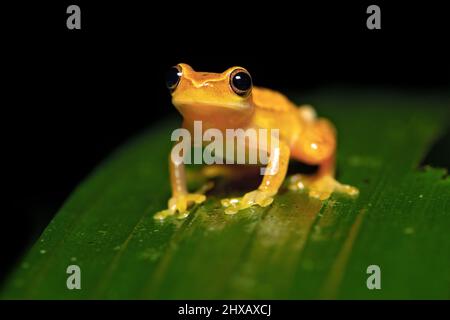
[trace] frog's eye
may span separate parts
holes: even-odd
[[[237,94],[244,97],[249,95],[251,91],[252,87],[252,80],[250,74],[244,69],[236,69],[231,73],[230,78],[230,85],[233,91]]]
[[[166,85],[170,91],[174,91],[176,88],[180,80],[182,75],[182,71],[181,67],[177,66],[174,66],[170,68],[166,75]]]

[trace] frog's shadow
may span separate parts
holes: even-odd
[[[263,176],[260,173],[259,167],[255,167],[254,172],[250,175],[244,175],[240,177],[232,179],[232,178],[219,177],[211,179],[214,185],[206,194],[209,196],[213,196],[219,198],[231,197],[244,195],[247,192],[257,189],[262,180]],[[314,175],[318,171],[318,166],[313,166],[291,160],[286,177],[288,177],[294,174]],[[278,194],[282,194],[288,191],[283,184]]]

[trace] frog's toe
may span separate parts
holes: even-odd
[[[359,193],[358,189],[349,185],[341,184],[330,175],[327,175],[319,177],[311,177],[300,175],[294,175],[289,178],[288,189],[296,191],[303,190],[307,190],[310,197],[322,200],[325,200],[329,198],[333,192],[345,194],[355,198]]]
[[[359,190],[355,187],[349,185],[343,184],[338,183],[338,186],[335,188],[337,193],[338,192],[339,192],[347,195],[351,197],[357,197],[359,194]]]
[[[175,211],[171,209],[168,209],[157,212],[154,216],[154,219],[161,220],[163,220],[170,216],[174,215],[175,213]]]
[[[332,190],[326,190],[318,188],[313,188],[309,190],[309,197],[321,200],[325,200],[329,198],[331,196],[332,192]]]
[[[259,190],[255,190],[247,193],[241,198],[234,198],[222,199],[221,202],[225,209],[225,214],[234,214],[241,210],[248,208],[254,205],[258,205],[262,207],[265,207],[269,205],[273,202],[273,198],[271,193],[264,191]]]
[[[288,179],[287,187],[289,190],[296,191],[304,190],[309,183],[308,178],[301,174],[297,174],[290,176]]]
[[[206,200],[206,196],[202,194],[193,193],[191,194],[185,194],[170,198],[168,202],[168,209],[159,212],[155,214],[154,218],[162,220],[168,217],[177,213],[177,218],[182,219],[189,215],[188,207],[194,203],[199,204]]]
[[[193,194],[187,194],[186,197],[186,202],[189,203],[193,203],[191,202],[198,204],[202,203],[206,200],[206,196],[202,194],[199,194],[195,193]]]
[[[225,214],[231,215],[237,213],[240,209],[241,211],[240,203],[241,205],[241,198],[225,198],[227,199],[222,199],[221,202],[222,206],[226,209],[224,209]]]
[[[271,196],[273,195],[268,192],[259,190],[255,190],[246,194],[243,198],[243,202],[249,205],[250,206],[256,204],[262,207],[265,207],[269,205],[273,202],[273,197]]]
[[[353,186],[342,184],[331,176],[324,176],[311,183],[310,196],[316,197],[322,200],[325,200],[329,198],[333,192],[342,194],[354,197],[358,196],[359,190]]]

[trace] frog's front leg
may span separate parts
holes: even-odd
[[[197,193],[188,193],[186,178],[185,167],[182,159],[176,159],[169,155],[169,166],[172,195],[168,202],[168,209],[159,212],[153,217],[156,219],[164,219],[167,217],[178,213],[179,218],[185,218],[189,213],[188,209],[191,204],[196,203],[198,204],[204,202],[206,198],[205,195]]]
[[[221,202],[225,209],[225,214],[234,214],[241,210],[248,208],[254,205],[258,205],[262,207],[265,207],[269,205],[273,202],[273,197],[278,191],[285,178],[288,166],[290,155],[290,150],[286,143],[279,141],[279,147],[271,152],[268,164],[262,181],[258,189],[247,193],[242,198],[233,198],[223,199]]]

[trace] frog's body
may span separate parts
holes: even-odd
[[[276,160],[269,158],[268,170],[277,165],[276,173],[272,175],[265,175],[258,189],[245,194],[242,198],[225,199],[221,202],[226,208],[225,212],[231,214],[254,205],[266,206],[270,204],[285,178],[290,157],[311,165],[319,165],[319,170],[313,178],[296,175],[290,178],[289,189],[308,189],[310,196],[325,200],[335,191],[358,195],[358,190],[353,187],[341,184],[334,179],[334,168],[336,144],[336,133],[334,127],[328,120],[316,117],[314,109],[310,106],[302,106],[298,107],[282,94],[273,90],[251,86],[251,77],[245,69],[238,67],[233,67],[220,74],[212,73],[196,72],[187,64],[179,64],[174,68],[169,86],[172,91],[172,102],[183,116],[183,127],[192,130],[194,121],[202,121],[203,129],[214,128],[223,131],[227,129],[279,129],[279,156]],[[169,201],[169,208],[157,214],[155,218],[163,218],[178,212],[181,217],[186,216],[189,203],[202,203],[205,199],[205,195],[187,193],[183,163],[177,163],[171,158],[169,162],[172,190],[172,197]],[[224,164],[220,170],[208,170],[217,175],[229,171]]]

